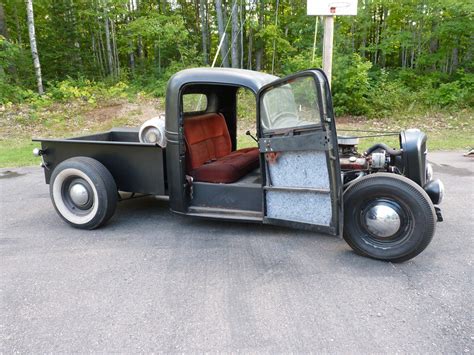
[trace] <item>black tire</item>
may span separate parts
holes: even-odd
[[[434,207],[425,191],[417,184],[405,177],[387,173],[376,173],[359,179],[349,186],[344,193],[344,238],[357,254],[381,260],[396,262],[401,262],[411,259],[423,251],[429,244],[435,232],[436,216]],[[380,209],[380,205],[386,211],[391,209],[396,212],[397,217],[387,220],[374,218],[374,207]],[[385,233],[390,235],[380,235]]]
[[[74,157],[61,162],[53,171],[50,182],[50,194],[54,207],[61,218],[74,227],[82,229],[95,229],[106,223],[110,219],[114,213],[117,205],[118,195],[116,184],[111,174],[104,165],[94,159],[86,157]],[[76,194],[72,193],[75,188]]]

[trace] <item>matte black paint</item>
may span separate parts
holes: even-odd
[[[49,183],[54,168],[64,160],[74,157],[83,156],[95,159],[102,163],[112,174],[119,190],[123,191],[161,195],[165,195],[166,175],[164,157],[164,150],[158,146],[151,144],[142,144],[138,142],[138,130],[132,129],[126,129],[120,130],[116,129],[109,132],[63,140],[45,139],[37,139],[33,141],[40,141],[44,153],[43,158],[48,167],[44,169],[46,183]],[[122,139],[125,141],[116,141]]]
[[[427,137],[424,133],[417,129],[408,129],[410,130],[405,130],[400,133],[400,145],[403,151],[401,162],[399,159],[400,166],[399,167],[402,171],[404,175],[418,184],[422,187],[426,184],[426,161],[427,149],[426,147]]]
[[[217,184],[198,182],[194,182],[193,185],[192,201],[191,202],[192,206],[210,207],[252,211],[259,212],[263,211],[262,200],[262,188],[260,184]]]

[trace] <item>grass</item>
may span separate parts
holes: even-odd
[[[7,168],[40,164],[40,159],[32,155],[32,149],[41,145],[37,142],[32,142],[31,138],[60,138],[83,135],[108,130],[113,127],[126,126],[138,126],[147,119],[158,115],[162,108],[162,101],[148,98],[137,98],[132,103],[125,99],[116,99],[104,101],[99,105],[91,105],[80,100],[73,100],[67,103],[54,103],[48,106],[36,107],[32,105],[15,105],[8,107],[0,107],[0,168]]]
[[[449,150],[468,150],[474,147],[473,131],[467,131],[445,130],[433,132],[429,132],[425,130],[421,130],[428,136],[427,146],[430,151]],[[399,139],[397,134],[392,136],[386,136],[365,138],[361,138],[360,141],[359,150],[362,151],[376,143],[385,143],[390,146],[399,148]],[[340,130],[338,132],[339,135],[358,135],[354,132],[348,132]],[[371,133],[367,133],[368,136]]]
[[[92,107],[86,103],[72,102],[65,104],[54,104],[48,107],[38,108],[18,105],[0,111],[0,168],[6,168],[40,164],[40,159],[32,155],[33,148],[39,147],[39,143],[31,142],[32,137],[49,137],[60,138],[85,134],[107,130],[115,126],[138,126],[144,121],[163,111],[163,100],[144,99],[131,103],[127,101],[103,101],[101,105]],[[428,135],[428,147],[430,151],[439,150],[466,150],[474,147],[473,110],[466,110],[458,112],[426,112],[381,119],[368,119],[361,117],[341,117],[336,119],[339,134],[350,135],[356,132],[344,132],[344,129],[372,130],[377,132],[392,131],[398,132],[402,129],[418,127]],[[239,91],[238,117],[238,148],[256,146],[255,141],[244,133],[248,130],[255,134],[255,100],[252,93]],[[362,151],[376,142],[382,142],[398,148],[398,136],[388,136],[387,137],[363,138],[358,150]]]
[[[474,147],[474,142],[473,111],[465,110],[454,113],[429,112],[414,114],[409,116],[405,115],[382,119],[370,119],[349,117],[337,119],[338,134],[343,135],[351,135],[351,133],[343,129],[356,129],[378,131],[382,133],[385,131],[399,132],[406,129],[413,128],[418,128],[424,132],[428,138],[427,144],[430,151],[441,150],[467,150]],[[361,150],[366,148],[378,142],[383,142],[394,147],[399,147],[398,136],[362,138],[360,146]]]
[[[9,167],[16,167],[23,166],[40,165],[40,159],[32,155],[32,150],[36,147],[40,147],[40,144],[37,142],[32,142],[31,139],[25,138],[18,139],[12,139],[4,140],[0,141],[0,168]]]

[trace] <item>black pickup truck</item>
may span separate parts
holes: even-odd
[[[357,149],[358,139],[353,136],[337,136],[330,90],[326,76],[321,70],[306,70],[282,79],[264,73],[235,69],[196,68],[180,71],[170,79],[167,90],[165,123],[162,129],[152,127],[148,132],[149,142],[141,140],[138,129],[113,129],[107,132],[67,139],[34,139],[42,144],[34,153],[42,158],[45,175],[55,209],[66,222],[77,228],[94,229],[106,223],[113,216],[119,197],[118,191],[168,196],[170,209],[179,214],[209,218],[273,224],[341,235],[357,253],[377,259],[399,262],[413,258],[427,247],[434,235],[436,222],[442,220],[439,205],[443,196],[443,184],[433,177],[432,167],[427,163],[426,135],[415,128],[399,132],[400,147],[394,149],[380,142],[360,154]],[[237,91],[240,87],[248,89],[255,95],[257,132],[254,147],[237,150]],[[193,94],[202,95],[204,104],[197,111],[185,112],[182,99]],[[167,143],[159,145],[154,138],[160,135]]]

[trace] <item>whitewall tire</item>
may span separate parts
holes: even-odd
[[[115,210],[117,202],[117,188],[113,177],[103,164],[94,159],[85,157],[75,157],[64,161],[57,166],[54,170],[50,182],[50,195],[54,206],[59,215],[68,223],[76,228],[87,229],[94,229],[104,224],[113,214]]]

